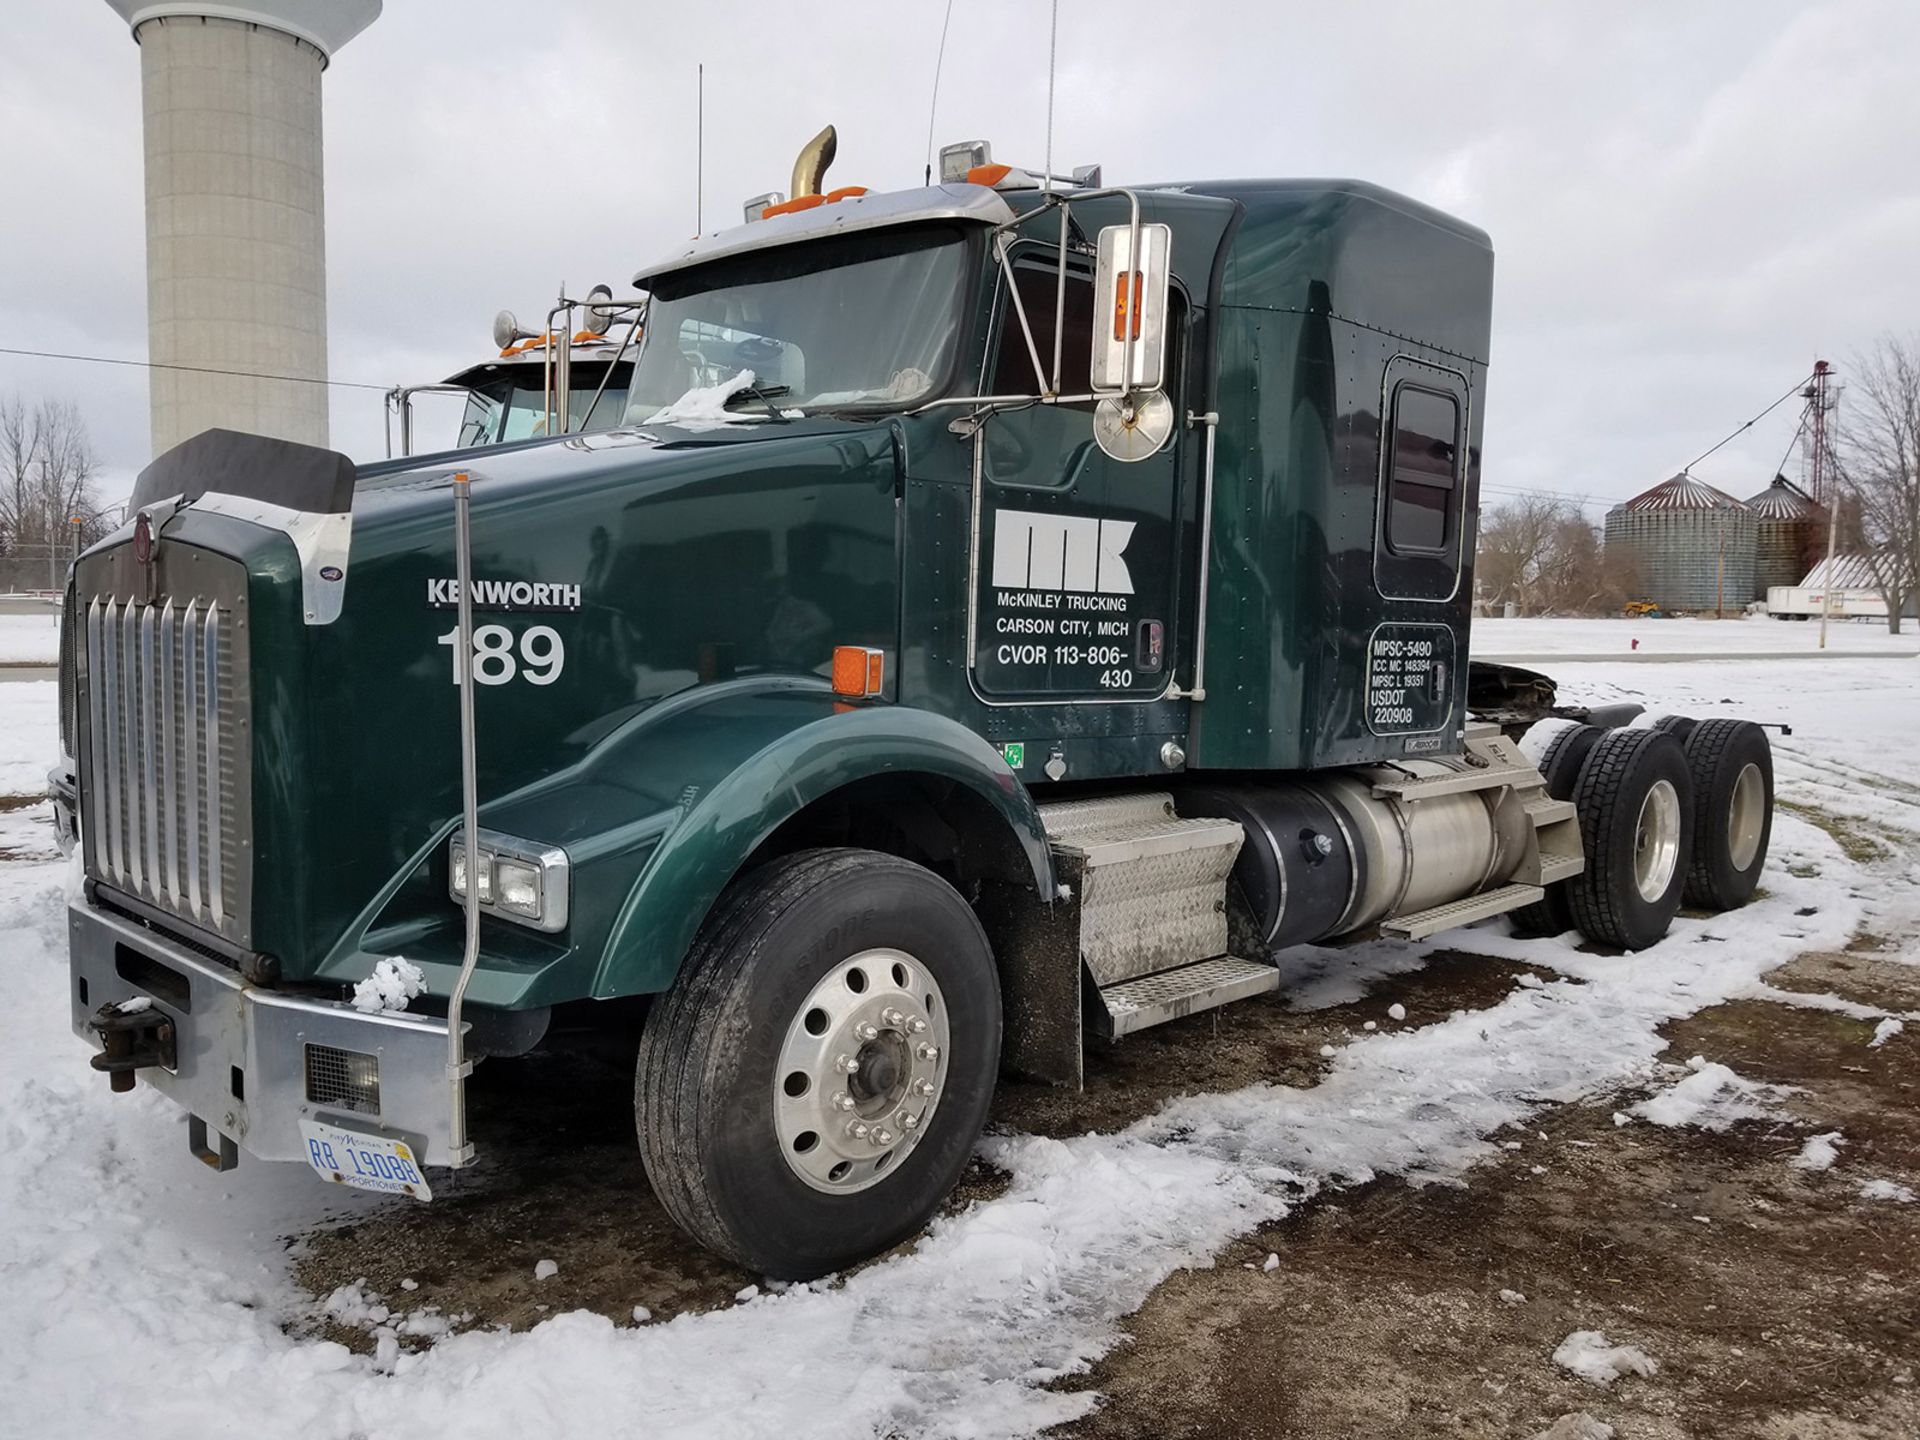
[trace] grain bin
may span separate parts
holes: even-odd
[[[1756,519],[1756,541],[1753,598],[1765,599],[1771,587],[1796,585],[1809,568],[1825,551],[1827,514],[1807,493],[1777,474],[1771,486],[1744,502]]]
[[[1753,598],[1757,524],[1754,512],[1731,496],[1683,472],[1608,511],[1605,542],[1610,553],[1630,557],[1639,577],[1639,596],[1667,611],[1739,611]]]

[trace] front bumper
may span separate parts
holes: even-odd
[[[52,805],[57,844],[63,856],[71,855],[77,841],[77,787],[71,764],[64,762],[48,773],[48,793]]]
[[[306,1160],[308,1147],[300,1123],[309,1120],[405,1139],[426,1164],[448,1165],[452,1090],[447,1074],[448,1032],[444,1019],[400,1013],[364,1013],[346,1004],[301,998],[246,983],[235,971],[131,920],[80,901],[69,905],[72,1025],[77,1033],[102,1049],[92,1023],[105,1007],[144,997],[171,1023],[169,1064],[145,1064],[135,1073],[189,1112],[191,1148],[214,1168],[230,1168],[240,1151],[265,1160]]]

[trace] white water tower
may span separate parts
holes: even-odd
[[[141,52],[145,164],[150,359],[159,367],[151,372],[151,428],[156,455],[211,426],[250,431],[322,447],[328,439],[327,373],[321,74],[334,52],[379,17],[382,0],[257,0],[253,3],[185,3],[181,0],[107,0],[130,25]]]

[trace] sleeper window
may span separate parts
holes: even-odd
[[[1458,481],[1459,411],[1454,397],[1411,385],[1402,385],[1395,393],[1392,426],[1392,458],[1386,531],[1389,546],[1396,551],[1436,551],[1445,548],[1451,539],[1450,516],[1454,513]]]

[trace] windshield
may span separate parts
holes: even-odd
[[[527,378],[499,378],[474,387],[469,395],[458,438],[459,449],[546,435],[548,428],[543,377],[538,367],[530,367]],[[570,430],[582,430],[591,406],[591,430],[605,430],[619,423],[626,404],[627,364],[620,365],[595,404],[603,367],[574,362],[569,410]]]
[[[627,423],[645,423],[692,391],[722,386],[729,418],[763,423],[772,404],[784,411],[908,405],[930,398],[952,370],[961,322],[961,287],[968,270],[968,248],[958,231],[947,226],[849,237],[752,253],[658,280],[653,290],[645,339],[635,365],[626,415]],[[751,372],[752,393],[738,383],[742,372]]]

